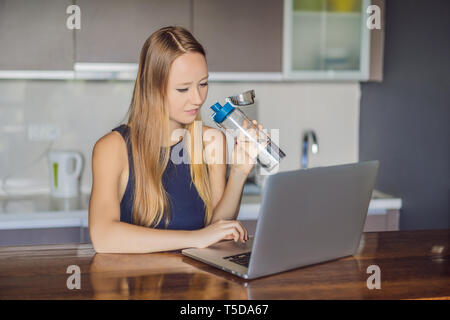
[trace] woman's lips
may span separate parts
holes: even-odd
[[[198,111],[200,109],[193,109],[195,110],[185,111],[186,112],[191,115],[195,115]]]

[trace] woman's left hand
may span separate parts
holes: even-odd
[[[260,151],[255,141],[256,140],[264,138],[264,134],[262,133],[263,127],[256,120],[252,120],[254,125],[247,131],[254,140],[253,142],[248,136],[241,132],[239,133],[235,143],[231,158],[231,171],[236,171],[244,175],[247,177],[254,166],[256,162],[256,159]],[[242,125],[246,130],[249,124],[245,119]],[[257,136],[256,125],[259,130],[263,136]]]

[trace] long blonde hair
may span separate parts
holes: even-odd
[[[128,124],[130,131],[135,181],[132,218],[134,224],[152,227],[158,226],[165,213],[165,227],[170,222],[170,208],[167,194],[162,182],[162,177],[170,157],[170,148],[161,146],[162,141],[170,141],[169,122],[169,114],[166,103],[167,86],[170,68],[173,61],[181,55],[187,52],[197,52],[206,57],[204,49],[188,30],[181,27],[172,26],[162,28],[152,34],[145,42],[140,54],[139,66],[129,111]],[[186,125],[185,148],[190,158],[190,168],[191,180],[204,203],[205,211],[205,225],[210,223],[212,216],[212,208],[211,191],[207,166],[203,160],[203,143],[202,134],[199,135],[196,126],[201,119],[199,111],[196,121]],[[198,151],[197,145],[201,147],[202,156],[196,158],[202,160],[194,162],[191,155]],[[194,140],[198,141],[194,150]]]

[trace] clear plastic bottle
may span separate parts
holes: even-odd
[[[271,139],[266,133],[258,128],[239,108],[234,106],[229,101],[222,106],[219,102],[211,106],[211,108],[214,112],[212,118],[217,125],[221,128],[232,134],[235,139],[238,137],[239,133],[243,133],[249,141],[255,144],[258,150],[257,161],[266,171],[270,172],[279,165],[281,159],[285,157],[286,155]],[[253,129],[255,133],[252,135],[249,130]],[[244,127],[244,122],[247,122],[247,128]]]

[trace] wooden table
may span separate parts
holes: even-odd
[[[171,252],[147,254],[96,254],[90,244],[24,246],[20,247],[0,247],[0,300],[5,299],[427,299],[431,298],[448,299],[450,294],[449,230],[429,230],[425,231],[406,231],[363,233],[357,255],[253,280],[245,280],[183,256],[178,252]],[[67,289],[67,280],[70,275],[66,269],[71,265],[78,265],[81,271],[81,289]],[[369,265],[378,265],[381,272],[381,289],[368,289],[367,280],[371,275],[366,272]]]

